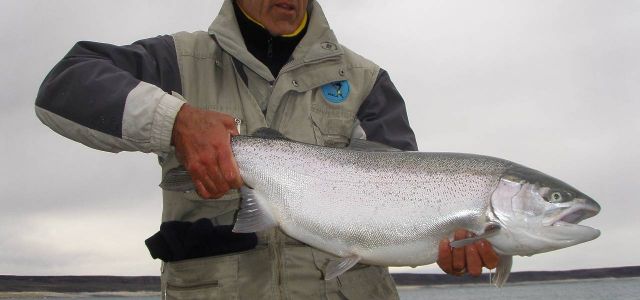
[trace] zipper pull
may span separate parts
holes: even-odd
[[[242,123],[241,119],[237,118],[234,119],[238,133],[241,134],[241,123]]]

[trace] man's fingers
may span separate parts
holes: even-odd
[[[214,183],[208,178],[207,173],[204,167],[199,164],[195,163],[189,163],[185,165],[194,183],[196,190],[201,197],[206,199],[210,198],[212,194],[214,194],[216,189]]]
[[[242,184],[238,169],[233,157],[230,144],[230,136],[239,134],[235,118],[226,114],[201,109],[185,104],[181,108],[176,117],[172,134],[172,143],[175,147],[178,160],[184,164],[195,183],[199,182],[196,187],[198,194],[204,198],[219,198],[231,188],[239,188]]]
[[[437,261],[437,263],[442,270],[446,273],[449,274],[453,274],[452,260],[452,256],[450,247],[448,239],[444,239],[440,241],[439,248],[439,253]]]
[[[472,276],[476,277],[481,275],[482,271],[482,261],[479,254],[475,244],[471,244],[464,247],[465,248],[466,262],[466,269],[468,273]]]
[[[228,129],[229,129],[230,132],[232,136],[239,135],[238,129],[238,125],[239,119],[238,119],[226,114],[214,112],[218,114],[224,127]]]
[[[437,262],[441,269],[446,273],[457,276],[461,276],[468,272],[472,276],[481,276],[483,266],[492,269],[497,266],[499,258],[488,241],[483,239],[472,244],[457,248],[451,249],[449,241],[445,239],[440,242],[439,249],[439,254]],[[463,229],[459,229],[454,234],[454,240],[462,240],[474,236],[473,234]]]
[[[461,275],[465,272],[465,251],[464,247],[458,247],[453,249],[453,263],[452,263],[454,275],[456,274]],[[454,240],[461,240],[467,237],[467,230],[457,230],[454,235]]]
[[[230,188],[225,179],[220,169],[217,164],[209,165],[208,172],[208,176],[212,180],[215,187],[215,192],[212,192],[214,198],[219,198],[230,189]]]
[[[481,240],[475,243],[478,250],[479,256],[480,256],[484,266],[489,269],[493,269],[496,268],[499,260],[499,258],[488,241],[484,240]]]
[[[219,151],[218,162],[225,181],[232,188],[240,188],[243,183],[239,173],[238,167],[236,162],[233,156],[232,151],[230,145],[222,147]]]
[[[231,136],[235,136],[241,134],[239,133],[239,129],[238,127],[236,123],[235,125],[235,120],[234,118],[234,123],[230,129],[230,134]]]
[[[195,180],[194,183],[196,190],[199,196],[205,199],[207,199],[211,198],[211,196],[200,180]]]

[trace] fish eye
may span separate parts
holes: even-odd
[[[550,196],[551,199],[550,199],[552,203],[562,202],[563,198],[562,194],[559,192],[552,192]]]

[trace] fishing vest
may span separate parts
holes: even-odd
[[[262,127],[269,127],[296,141],[332,147],[343,147],[347,145],[357,121],[356,114],[362,102],[371,90],[378,74],[379,67],[339,44],[329,26],[319,5],[313,0],[310,4],[310,21],[307,33],[293,53],[292,58],[275,79],[268,69],[247,51],[236,21],[231,1],[227,0],[208,32],[180,33],[173,34],[182,84],[182,95],[176,95],[196,107],[225,113],[239,119],[240,134],[249,134]],[[329,260],[337,257],[294,240],[277,228],[257,233],[259,243],[255,249],[229,254],[164,263],[162,273],[163,299],[387,299],[398,299],[396,290],[387,268],[360,264],[333,280],[324,281],[324,270]],[[163,191],[163,210],[162,221],[181,221],[194,222],[202,218],[210,219],[214,225],[231,225],[240,204],[240,193],[234,189],[219,199],[211,200],[202,199],[194,192]],[[161,161],[163,176],[179,164],[173,152]]]

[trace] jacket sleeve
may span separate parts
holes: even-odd
[[[375,83],[371,91],[360,107],[357,116],[358,120],[367,140],[375,141],[396,148],[407,151],[418,151],[416,140],[413,131],[410,127],[405,104],[403,99],[391,81],[388,74],[385,70],[380,69]]]
[[[184,102],[176,97],[172,96],[171,92],[181,93],[181,84],[174,42],[172,36],[162,36],[139,41],[131,45],[119,46],[93,42],[79,42],[70,51],[52,70],[45,78],[39,90],[35,104],[36,115],[45,124],[58,133],[93,148],[111,152],[134,151],[164,153],[170,150],[171,135],[176,114]]]

